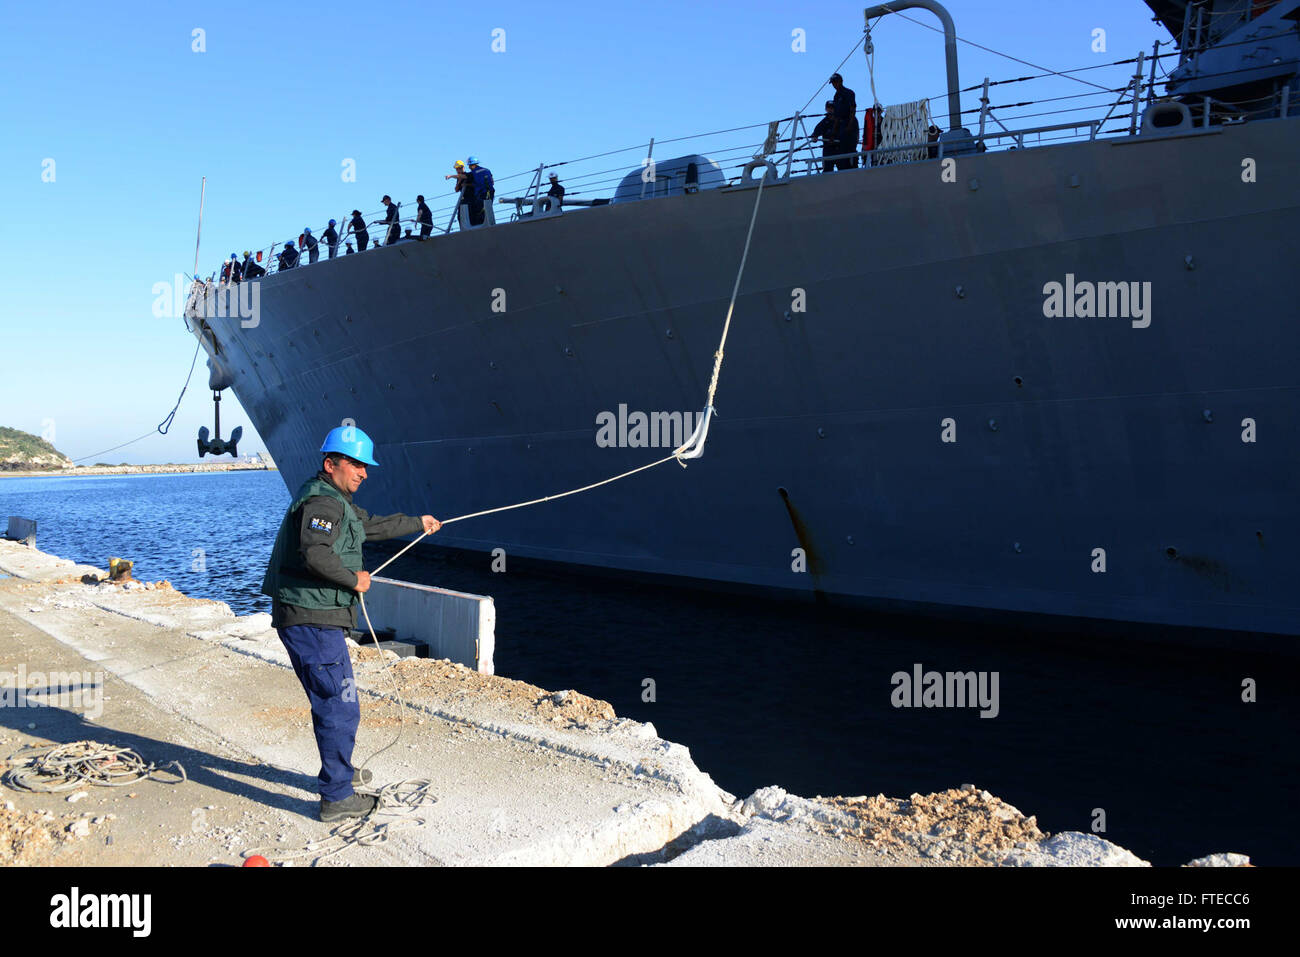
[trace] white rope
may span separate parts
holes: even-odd
[[[714,411],[714,402],[727,339],[740,284],[745,270],[762,193],[767,178],[765,174],[759,181],[741,260],[733,287],[718,347],[714,355],[714,363],[704,409],[694,433],[669,455],[649,463],[590,484],[562,492],[512,504],[465,514],[442,521],[441,526],[468,519],[534,505],[577,494],[612,483],[673,460],[686,467],[685,459],[697,458],[702,455],[710,419]],[[429,534],[424,532],[370,573],[375,576]],[[364,594],[361,601],[364,612]]]
[[[431,784],[423,779],[402,782],[376,792],[377,806],[371,816],[341,825],[325,841],[314,844],[299,852],[284,853],[268,848],[276,862],[287,862],[300,857],[310,857],[317,861],[355,844],[382,843],[390,832],[424,823],[415,816],[421,808],[435,800],[429,792]],[[760,180],[741,258],[716,352],[703,415],[693,434],[669,455],[647,464],[578,488],[522,502],[466,514],[443,521],[443,525],[558,499],[606,485],[673,460],[686,467],[685,459],[701,457],[703,451],[734,307],[745,269],[766,175]],[[404,734],[406,705],[385,653],[380,647],[366,607],[364,593],[359,593],[360,605],[372,643],[391,682],[402,715],[395,739],[370,755],[357,767],[363,769],[376,757],[395,746]],[[429,534],[424,532],[371,572],[372,578]],[[371,822],[372,815],[381,815],[380,820]]]
[[[875,55],[874,44],[871,38],[870,31],[870,24],[868,24],[865,33],[864,53],[868,70],[869,79],[872,96],[873,105],[879,105],[879,98],[876,89],[874,71]]]
[[[881,128],[881,138],[879,149],[886,150],[890,148],[920,144],[913,149],[879,153],[876,157],[876,165],[884,165],[917,161],[926,159],[928,154],[927,137],[931,119],[927,100],[922,100],[885,107]]]

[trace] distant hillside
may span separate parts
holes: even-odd
[[[39,437],[13,428],[0,427],[0,470],[10,471],[23,470],[59,469],[73,465],[71,460],[55,449],[50,443]]]

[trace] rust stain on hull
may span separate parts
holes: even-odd
[[[1244,587],[1246,583],[1220,562],[1206,556],[1191,554],[1178,554],[1174,560],[1200,577],[1228,593],[1232,593],[1235,587],[1238,591],[1249,591]]]
[[[825,564],[819,550],[814,544],[809,529],[791,500],[787,490],[783,487],[778,490],[786,509],[797,539],[805,554],[808,573],[812,579],[814,596],[819,603],[827,600],[821,584],[821,577],[825,571]]]

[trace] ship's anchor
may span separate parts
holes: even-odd
[[[220,407],[221,395],[220,390],[213,390],[215,425],[214,423],[215,438],[209,439],[209,430],[205,427],[200,427],[197,440],[198,453],[200,458],[209,453],[215,455],[229,454],[233,457],[237,457],[237,444],[242,436],[242,426],[238,426],[232,431],[229,440],[222,440],[220,422]]]

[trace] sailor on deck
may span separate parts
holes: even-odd
[[[834,161],[825,158],[835,155],[838,151],[836,128],[836,120],[834,114],[834,104],[833,100],[826,100],[825,105],[825,116],[815,125],[810,138],[815,141],[821,138],[823,159],[822,172],[831,172],[834,168]]]
[[[327,245],[328,255],[329,260],[335,258],[338,249],[339,237],[336,227],[336,221],[330,218],[327,228],[322,234],[322,238]]]
[[[352,212],[352,216],[349,224],[356,238],[358,252],[366,250],[369,240],[366,224],[359,210],[355,209]]]
[[[250,251],[246,250],[243,253],[243,274],[246,279],[250,280],[258,278],[266,274],[266,270],[255,261]]]
[[[313,235],[310,227],[304,227],[303,238],[303,242],[309,255],[309,264],[317,262],[319,258],[319,243]]]
[[[856,153],[859,128],[856,116],[856,99],[854,91],[845,86],[839,73],[834,73],[829,81],[836,92],[832,101],[836,128],[837,146],[836,153]],[[840,159],[835,161],[836,168],[842,170],[857,167],[857,156]]]
[[[384,222],[388,227],[385,241],[385,245],[392,245],[398,240],[400,232],[399,223],[399,208],[388,195],[384,195],[381,200],[385,204],[387,211]]]
[[[494,181],[490,170],[486,167],[479,164],[476,156],[470,156],[467,161],[470,171],[470,221],[471,225],[481,225],[485,220],[485,204],[490,204],[494,198]]]
[[[431,233],[432,227],[432,215],[423,195],[417,195],[417,222],[420,226],[420,239],[427,239]]]

